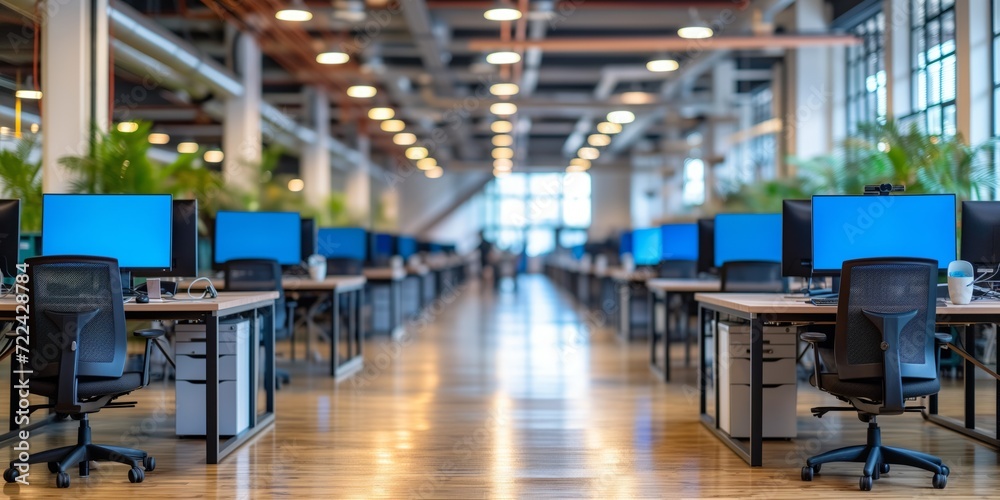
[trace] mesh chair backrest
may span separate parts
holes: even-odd
[[[327,258],[327,275],[359,275],[363,274],[363,261],[358,259],[338,258]]]
[[[225,291],[277,291],[279,296],[275,303],[275,326],[276,332],[284,327],[287,317],[287,313],[285,305],[285,296],[282,284],[282,277],[281,266],[275,259],[236,259],[225,262],[224,269]]]
[[[693,260],[664,260],[660,262],[658,270],[658,277],[662,278],[681,279],[688,279],[695,278],[697,274],[697,261]]]
[[[784,292],[784,284],[781,273],[781,263],[768,261],[731,261],[723,263],[721,275],[721,291],[726,292]]]
[[[127,334],[120,272],[116,259],[84,256],[49,256],[27,259],[28,269],[30,347],[29,360],[36,377],[48,377],[58,375],[58,354],[63,344],[62,331],[45,312],[83,312],[97,310],[96,316],[83,327],[78,344],[79,359],[77,376],[122,377],[127,355]]]
[[[863,311],[887,313],[917,311],[917,315],[904,326],[899,340],[900,358],[900,372],[903,377],[931,379],[936,378],[934,347],[934,333],[936,308],[937,262],[924,259],[882,259],[854,259],[843,264],[834,348],[838,377],[845,380],[883,376],[882,334],[873,322],[866,317]]]

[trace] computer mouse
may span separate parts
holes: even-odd
[[[149,299],[148,295],[142,294],[137,294],[135,299],[136,303],[144,304],[149,303]]]

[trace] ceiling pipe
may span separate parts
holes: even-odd
[[[694,48],[705,51],[732,50],[791,49],[814,46],[847,46],[861,44],[861,39],[852,34],[809,34],[732,36],[707,38],[696,42],[678,37],[642,37],[611,39],[597,39],[590,37],[516,41],[505,42],[495,39],[473,39],[468,42],[469,49],[476,51],[505,50],[521,51],[531,49],[537,49],[552,53],[623,53],[669,51],[684,51]]]

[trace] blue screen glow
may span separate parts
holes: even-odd
[[[623,255],[627,253],[632,254],[632,234],[629,232],[625,232],[620,236],[619,251],[619,256]]]
[[[171,265],[172,199],[170,195],[95,195],[45,194],[43,198],[42,255],[85,255],[117,258],[120,268],[137,269],[169,269]]]
[[[698,228],[697,223],[687,223],[685,224],[668,224],[661,227],[662,235],[661,234],[662,256],[662,260],[697,260],[698,256]]]
[[[782,253],[781,222],[781,214],[720,214],[715,217],[714,237],[715,241],[715,266],[721,266],[728,261],[764,261],[781,262]]]
[[[215,263],[221,263],[235,259],[273,259],[284,265],[296,265],[300,263],[301,255],[301,224],[299,214],[294,212],[217,212],[215,226]]]
[[[633,231],[632,236],[632,247],[634,263],[637,265],[658,265],[661,259],[661,232],[660,228],[647,228]]]
[[[415,237],[399,236],[397,239],[397,252],[403,259],[407,259],[417,251],[417,243]]]
[[[373,241],[372,243],[373,247],[372,258],[390,258],[393,254],[393,242],[394,238],[393,235],[381,233],[375,233],[372,237]]]
[[[954,195],[920,195],[874,196],[814,196],[812,200],[813,270],[824,272],[839,272],[845,260],[875,257],[911,257],[937,260],[941,269],[946,268],[956,257],[956,203]]]
[[[367,232],[361,228],[321,228],[318,232],[317,242],[318,253],[328,258],[340,258],[364,261],[367,253]]]

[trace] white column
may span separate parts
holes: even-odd
[[[346,185],[347,210],[352,219],[358,222],[364,227],[370,227],[372,220],[371,212],[372,208],[372,189],[369,168],[371,149],[370,138],[362,132],[358,137],[357,148],[361,155],[361,161],[347,174]]]
[[[958,0],[955,7],[956,26],[957,84],[956,94],[957,114],[957,130],[969,144],[980,144],[990,139],[992,130],[992,112],[991,9],[989,3],[981,0]]]
[[[884,10],[886,17],[886,52],[887,96],[888,118],[894,118],[909,115],[912,109],[912,101],[910,92],[911,78],[910,37],[910,0],[884,0]]]
[[[108,126],[108,94],[109,90],[107,0],[64,0],[43,6],[41,70],[43,147],[43,191],[53,193],[68,192],[73,177],[57,162],[64,156],[80,156],[88,154],[92,127],[105,131]]]
[[[260,105],[262,88],[261,83],[261,70],[262,60],[259,46],[251,36],[241,33],[236,35],[234,42],[235,55],[234,69],[241,78],[245,90],[242,96],[231,98],[226,101],[223,128],[223,142],[222,147],[225,154],[223,165],[223,175],[227,185],[249,192],[257,192],[258,187],[257,168],[261,160],[262,141]]]
[[[830,49],[826,47],[806,47],[790,51],[787,59],[787,71],[783,125],[787,147],[786,154],[804,158],[809,158],[830,153],[832,144],[831,126],[829,119],[833,103],[833,89],[830,83]],[[827,29],[824,2],[820,0],[800,0],[793,5],[795,32],[823,32]]]
[[[302,157],[300,170],[305,186],[304,192],[306,200],[312,207],[322,207],[330,195],[332,187],[331,176],[331,159],[327,141],[330,133],[329,98],[324,90],[314,87],[305,88],[305,107],[310,124],[316,133],[316,143],[306,145]]]

